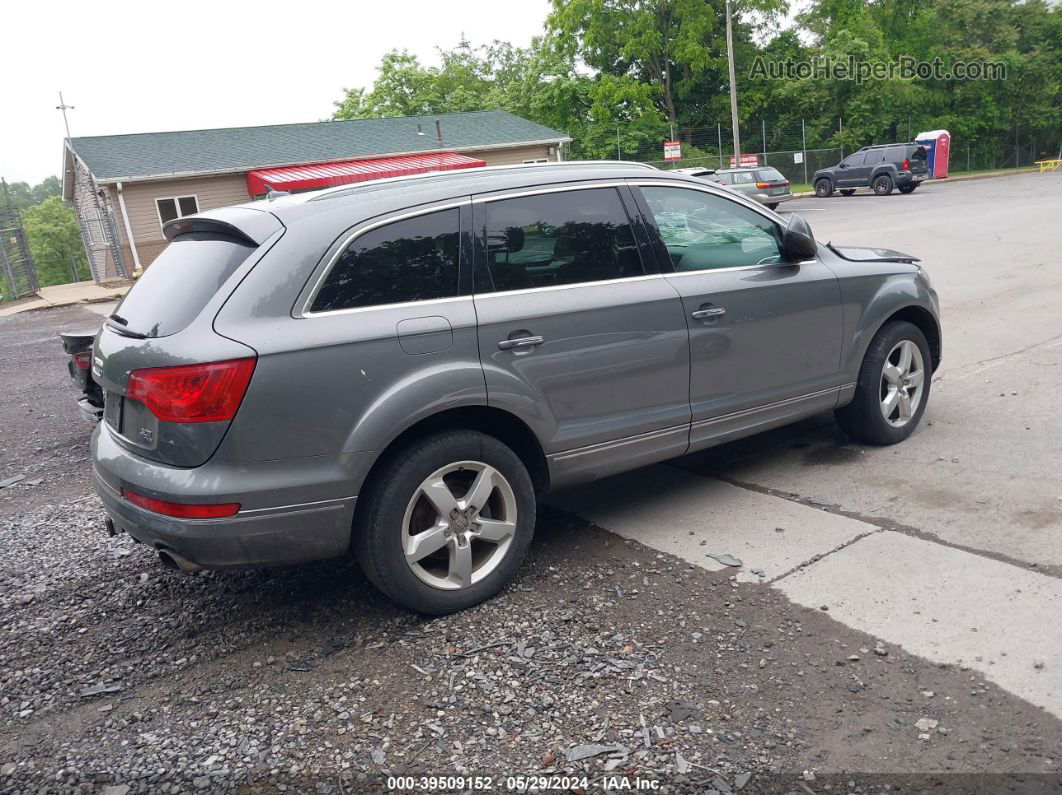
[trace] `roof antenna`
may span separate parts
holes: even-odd
[[[443,137],[441,129],[441,123],[439,119],[435,119],[435,124],[438,144],[439,148],[444,148],[445,146]]]
[[[426,135],[426,133],[422,130],[422,126],[419,122],[417,125],[417,135],[422,136]]]

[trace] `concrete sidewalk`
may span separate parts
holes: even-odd
[[[113,284],[109,286],[103,286],[91,281],[86,281],[41,288],[33,299],[0,306],[0,317],[17,314],[22,312],[83,303],[109,302],[121,298],[129,289],[131,284]]]

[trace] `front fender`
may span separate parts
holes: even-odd
[[[915,308],[933,319],[939,340],[939,309],[936,295],[928,283],[912,265],[909,270],[883,275],[852,276],[840,280],[845,320],[845,344],[842,351],[842,368],[851,384],[857,380],[861,364],[871,341],[883,325],[896,314]]]

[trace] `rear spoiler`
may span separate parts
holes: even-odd
[[[220,234],[235,237],[249,244],[257,247],[284,228],[276,216],[271,213],[245,207],[230,207],[206,212],[169,221],[164,225],[163,230],[166,239],[171,241],[179,235],[194,232],[204,232]]]

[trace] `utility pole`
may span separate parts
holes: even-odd
[[[61,90],[59,91],[60,105],[55,107],[62,112],[63,119],[66,132],[66,138],[69,142],[71,136],[66,111],[75,109],[74,106],[66,105],[63,98]]]
[[[804,184],[808,182],[807,161],[806,134],[805,119],[802,116],[801,124],[802,122],[802,154],[804,177]]]
[[[726,34],[729,74],[733,140],[735,167],[740,167],[740,157],[741,149],[737,102],[736,83],[732,36],[732,27],[730,1],[727,0],[725,9],[726,17]]]

